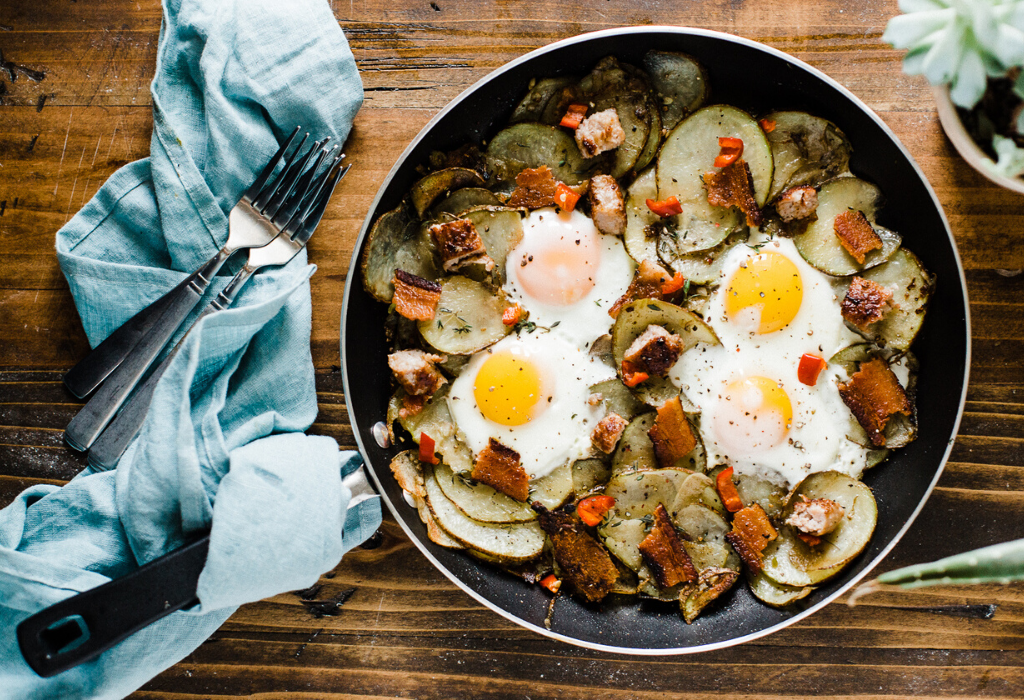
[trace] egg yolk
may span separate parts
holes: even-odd
[[[782,442],[792,425],[793,411],[790,399],[781,386],[775,381],[763,376],[753,376],[731,382],[724,392],[714,419],[718,440],[724,447],[737,452],[748,453],[772,447]]]
[[[772,252],[763,252],[749,258],[733,276],[726,289],[725,310],[730,320],[761,334],[775,332],[787,326],[799,311],[802,300],[801,276],[795,264],[783,254]]]
[[[560,215],[553,214],[544,217],[543,225],[529,245],[521,247],[521,256],[512,264],[518,264],[517,277],[524,294],[528,297],[553,306],[569,306],[582,300],[593,289],[600,260],[600,250],[595,232],[590,230],[578,230]]]
[[[478,407],[484,417],[498,424],[509,426],[518,426],[530,421],[536,415],[543,396],[541,374],[531,361],[521,355],[508,351],[493,353],[482,365],[476,375],[473,387],[474,396]]]

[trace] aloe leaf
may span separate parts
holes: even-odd
[[[1007,584],[1014,581],[1024,580],[1024,538],[983,548],[952,556],[933,562],[906,567],[882,574],[875,580],[880,584],[898,585],[907,589],[933,585],[952,585],[994,583]]]

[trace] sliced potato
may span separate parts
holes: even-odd
[[[646,53],[643,59],[643,66],[649,77],[653,87],[660,95],[662,127],[666,129],[672,130],[683,117],[699,108],[706,98],[708,90],[707,77],[703,68],[695,59],[683,53],[651,50]]]
[[[625,353],[634,340],[646,330],[649,325],[656,324],[675,334],[679,335],[683,343],[684,352],[698,343],[717,345],[721,343],[712,328],[690,311],[665,301],[650,299],[641,299],[627,304],[623,306],[612,329],[613,353],[617,367],[621,370],[621,365]]]
[[[625,204],[627,219],[623,240],[627,253],[638,263],[647,260],[658,263],[657,236],[653,226],[659,222],[661,217],[653,213],[646,204],[647,199],[658,200],[657,175],[656,167],[651,167],[641,172],[627,190]]]
[[[804,598],[815,589],[809,586],[801,587],[788,586],[774,581],[762,573],[754,575],[747,574],[747,579],[751,592],[761,601],[774,607],[784,607]]]
[[[691,505],[701,505],[715,511],[720,515],[725,514],[725,509],[719,497],[713,480],[705,474],[695,473],[688,476],[681,485],[677,493],[675,500],[669,509],[670,513],[680,513],[685,508]]]
[[[650,121],[650,126],[647,141],[639,157],[633,167],[634,172],[642,170],[648,166],[653,160],[657,153],[661,143],[662,133],[662,121],[657,104],[653,104],[653,96],[648,96],[647,99],[651,103],[649,107]]]
[[[499,559],[504,563],[518,563],[528,561],[540,555],[544,545],[544,535],[537,522],[506,524],[485,523],[466,517],[445,495],[431,472],[424,477],[425,498],[426,503],[441,529],[457,542]]]
[[[713,544],[723,547],[729,546],[724,536],[730,531],[730,525],[721,514],[699,503],[691,503],[672,516],[676,526],[690,537],[692,542]],[[734,561],[738,565],[738,558]]]
[[[774,161],[774,174],[768,200],[772,201],[788,188],[805,185],[815,186],[848,172],[852,148],[845,135],[837,126],[827,120],[800,111],[781,111],[768,114],[764,119],[775,123],[774,129],[767,134]]]
[[[607,57],[599,62],[591,72],[580,81],[579,87],[591,105],[590,114],[597,113],[609,109],[615,109],[625,136],[625,141],[610,153],[610,174],[616,178],[620,178],[633,169],[647,145],[652,119],[652,106],[648,100],[649,88],[646,81],[638,71],[630,71],[613,57]]]
[[[573,491],[573,478],[571,466],[567,463],[556,468],[548,474],[530,483],[529,503],[538,502],[550,511],[562,506],[569,498]]]
[[[522,122],[538,122],[543,120],[544,113],[549,101],[564,88],[577,83],[574,77],[564,77],[544,78],[535,81],[524,98],[518,104],[509,120],[510,124]]]
[[[527,522],[536,519],[536,514],[528,504],[517,501],[485,484],[467,480],[453,472],[451,468],[442,463],[433,468],[434,476],[442,492],[466,516],[482,522],[497,523],[508,523]]]
[[[763,575],[767,577],[776,583],[799,588],[815,585],[838,573],[843,568],[842,564],[831,569],[808,571],[799,567],[793,558],[799,545],[807,546],[796,537],[792,528],[784,526],[779,529],[779,535],[776,540],[770,542],[764,551]]]
[[[772,154],[766,136],[756,120],[740,109],[727,105],[713,105],[699,110],[684,120],[670,133],[662,147],[657,165],[659,194],[661,198],[676,196],[685,209],[691,207],[695,218],[711,222],[720,221],[727,210],[707,204],[707,193],[702,180],[704,173],[717,171],[713,164],[720,151],[718,139],[722,137],[740,138],[744,144],[742,157],[750,168],[756,201],[759,207],[765,203],[771,186],[773,169]]]
[[[382,215],[375,223],[370,233],[362,255],[361,268],[364,288],[379,301],[391,303],[394,293],[393,280],[396,269],[401,269],[412,274],[435,281],[441,273],[436,263],[432,241],[422,233],[419,222],[412,214],[408,206],[404,203],[397,208]]]
[[[825,273],[836,276],[850,276],[881,264],[892,257],[901,244],[901,237],[897,233],[875,225],[875,217],[882,200],[881,191],[874,185],[858,178],[850,176],[833,179],[822,186],[818,196],[817,219],[809,224],[804,232],[794,236],[794,242],[801,256],[811,265]],[[848,210],[861,211],[871,224],[882,241],[882,248],[867,253],[863,264],[859,263],[844,248],[835,233],[834,224],[836,216]]]
[[[521,243],[524,234],[521,211],[520,210],[497,207],[484,207],[473,209],[463,213],[464,217],[472,221],[485,246],[488,256],[494,260],[495,266],[491,273],[496,285],[504,284],[507,255]]]
[[[444,438],[455,433],[455,425],[447,404],[446,398],[451,387],[448,383],[439,388],[427,401],[423,409],[417,414],[398,419],[399,424],[409,433],[416,444],[420,442],[421,433],[425,433],[435,440],[435,444]]]
[[[577,496],[583,496],[596,488],[605,484],[612,474],[610,466],[606,460],[594,458],[575,460],[571,467],[573,487],[573,493]]]
[[[428,538],[434,543],[446,548],[453,549],[464,549],[464,546],[458,541],[449,536],[439,525],[433,514],[430,510],[424,498],[416,497],[415,500],[419,516],[427,529]]]
[[[590,387],[591,394],[600,394],[602,404],[608,413],[614,413],[627,420],[631,420],[642,412],[648,410],[646,405],[637,399],[629,389],[618,379],[610,379]]]
[[[578,184],[589,177],[595,169],[604,165],[608,159],[599,156],[588,160],[583,158],[572,136],[560,127],[530,122],[512,125],[498,132],[488,144],[486,155],[489,170],[499,182],[511,182],[523,169],[550,166],[555,179],[570,185]]]
[[[712,284],[717,282],[722,271],[727,254],[737,245],[745,242],[749,236],[749,230],[744,227],[732,234],[722,243],[712,249],[674,258],[671,263],[662,262],[670,267],[672,271],[679,273],[694,284]]]
[[[390,468],[399,486],[413,497],[423,497],[425,493],[423,487],[422,464],[413,450],[406,450],[396,455],[390,462]]]
[[[861,343],[844,348],[831,357],[828,363],[840,366],[848,376],[858,371],[861,363],[876,357],[885,360],[896,373],[900,383],[904,388],[912,408],[910,416],[898,413],[891,416],[884,429],[885,449],[871,449],[865,468],[873,467],[886,458],[889,450],[903,447],[916,439],[918,426],[915,394],[918,364],[915,356],[909,352],[897,354],[868,343]],[[864,447],[874,448],[866,432],[851,413],[847,435],[848,439]]]
[[[895,307],[888,312],[883,319],[870,327],[876,341],[894,350],[903,351],[910,347],[923,323],[928,303],[934,291],[935,277],[925,269],[916,255],[901,247],[885,263],[865,272],[860,276],[893,290],[893,303]]]
[[[414,208],[421,219],[427,211],[439,197],[449,191],[465,187],[481,187],[485,185],[483,178],[473,169],[453,167],[433,172],[425,176],[415,183],[410,190],[410,198]]]
[[[754,504],[759,505],[770,518],[774,518],[782,512],[788,495],[783,488],[767,480],[752,474],[744,474],[733,477],[742,503],[747,506]]]
[[[667,510],[675,503],[677,496],[685,481],[691,474],[690,470],[672,468],[647,471],[617,473],[609,480],[604,493],[616,500],[615,508],[618,515],[624,519],[642,518],[653,513],[659,504],[665,504]]]
[[[436,442],[436,450],[442,462],[450,467],[457,474],[467,475],[472,471],[474,462],[474,455],[462,436],[458,426],[455,426],[453,432]]]
[[[634,418],[623,432],[612,458],[612,472],[616,474],[659,469],[652,442],[648,434],[655,421],[656,413],[645,413]],[[691,471],[702,471],[706,465],[706,453],[698,431],[693,428],[697,443],[691,452],[676,462],[674,467]],[[665,503],[666,507],[672,506],[673,501]]]
[[[613,514],[600,525],[597,531],[606,547],[613,555],[634,572],[638,571],[643,565],[643,560],[638,546],[648,534],[648,523],[644,520],[637,518],[624,519]]]
[[[441,219],[447,216],[459,218],[462,213],[478,207],[491,206],[502,206],[502,201],[493,193],[484,187],[465,187],[454,191],[433,207],[430,215],[432,219]]]
[[[490,345],[511,332],[511,327],[504,325],[502,321],[503,312],[509,305],[501,291],[495,292],[478,282],[462,276],[450,276],[441,281],[442,291],[435,318],[431,320],[418,322],[418,327],[424,339],[433,347],[441,352],[457,354],[470,354]]]

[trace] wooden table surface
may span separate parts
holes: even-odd
[[[529,50],[578,33],[621,25],[680,24],[731,32],[784,50],[833,76],[875,110],[905,143],[938,193],[952,226],[966,270],[973,327],[971,380],[963,423],[944,476],[917,521],[880,568],[889,569],[1024,535],[1024,277],[998,274],[1024,267],[1024,198],[991,186],[958,158],[939,126],[928,86],[900,72],[900,54],[880,41],[886,21],[897,12],[896,0],[711,0],[700,2],[585,0],[458,2],[453,0],[331,0],[334,13],[348,37],[363,76],[367,98],[346,149],[356,167],[342,185],[309,252],[319,269],[313,280],[313,358],[317,369],[320,415],[312,430],[353,447],[339,371],[339,312],[353,244],[368,206],[397,156],[433,114],[481,76]],[[356,550],[322,580],[324,596],[355,589],[337,616],[314,618],[292,593],[242,607],[207,643],[133,695],[138,698],[284,697],[549,698],[803,697],[815,696],[1024,697],[1024,586],[944,587],[872,596],[854,609],[839,601],[786,630],[745,645],[713,653],[656,659],[593,652],[552,641],[517,627],[473,601],[436,571],[388,517],[379,548]],[[53,251],[55,231],[81,208],[115,169],[147,154],[151,128],[150,93],[160,22],[160,4],[154,0],[7,0],[0,8],[0,356],[0,505],[32,483],[64,483],[85,464],[62,444],[61,430],[78,408],[59,379],[89,348]],[[974,619],[907,608],[961,604],[996,604],[992,619]]]

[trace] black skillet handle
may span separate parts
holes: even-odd
[[[150,562],[132,573],[71,597],[33,615],[20,623],[16,629],[19,646],[28,665],[42,677],[47,678],[94,658],[137,631],[173,612],[197,602],[196,594],[198,579],[206,561],[210,538],[208,534],[200,539]]]

